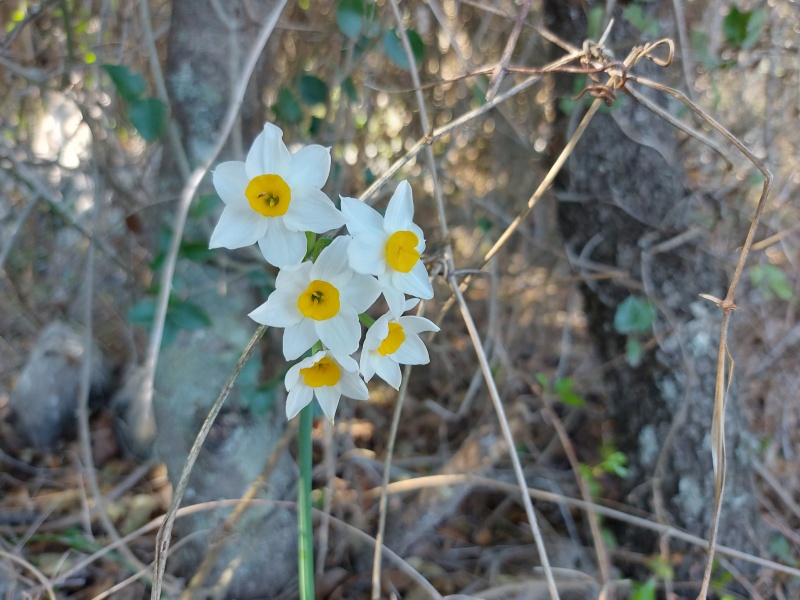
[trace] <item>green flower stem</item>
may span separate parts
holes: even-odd
[[[301,600],[315,600],[314,579],[313,530],[311,512],[312,446],[313,402],[301,409],[298,440],[299,446],[299,453],[300,473],[298,485],[298,571],[300,594]],[[322,349],[322,344],[318,341],[311,350],[312,355]]]
[[[375,322],[375,320],[365,313],[361,313],[360,315],[359,313],[359,318],[360,322],[366,326],[368,328],[372,326]]]
[[[312,442],[311,438],[313,418],[313,405],[309,404],[301,410],[299,432],[299,450],[300,476],[298,488],[298,570],[300,593],[301,600],[313,600],[315,596],[314,587],[314,575],[313,534],[311,512]]]

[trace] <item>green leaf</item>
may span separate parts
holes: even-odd
[[[307,248],[306,253],[304,260],[308,259],[311,255],[316,244],[317,236],[314,232],[309,232],[305,232],[307,244],[306,243]]]
[[[282,88],[279,92],[277,102],[271,107],[276,116],[276,119],[288,124],[294,124],[299,123],[302,119],[302,110],[297,100],[290,90],[286,88]]]
[[[630,366],[635,368],[641,365],[643,357],[643,349],[639,340],[633,336],[629,336],[626,341],[626,360]]]
[[[742,43],[742,48],[745,50],[749,50],[760,40],[764,27],[767,15],[765,8],[758,8],[751,12],[751,17],[747,24],[747,30],[745,38]]]
[[[167,107],[162,101],[154,97],[149,97],[144,99],[137,99],[130,103],[129,117],[131,122],[145,141],[152,142],[161,137],[165,129],[167,117]]]
[[[336,14],[337,23],[341,32],[347,37],[352,40],[357,40],[360,36],[362,32],[368,33],[371,28],[370,26],[375,20],[376,12],[374,3],[362,0],[340,0]]]
[[[750,271],[750,276],[751,282],[754,286],[758,287],[765,299],[770,300],[775,296],[782,300],[787,301],[791,300],[793,293],[792,284],[784,271],[776,265],[768,264],[759,264],[752,267]]]
[[[601,463],[598,465],[604,472],[615,475],[621,478],[627,478],[629,475],[629,470],[627,467],[627,456],[623,453],[619,451],[610,451]]]
[[[403,69],[409,69],[409,64],[401,41],[395,29],[384,31],[382,38],[383,46],[387,56],[394,64]],[[412,29],[407,29],[406,33],[408,37],[414,57],[416,65],[419,66],[422,62],[425,50],[423,40],[416,31]]]
[[[478,219],[476,224],[481,231],[485,234],[491,230],[493,226],[493,222],[485,216],[483,216]]]
[[[602,26],[605,13],[605,8],[598,6],[596,6],[590,9],[587,22],[587,38],[591,40],[598,40],[602,34]]]
[[[535,375],[535,378],[542,387],[543,391],[547,391],[550,387],[549,381],[546,375],[540,372]]]
[[[656,596],[656,587],[654,578],[649,580],[643,584],[633,582],[634,593],[630,596],[630,600],[655,600]]]
[[[474,82],[471,87],[473,104],[475,106],[482,106],[487,103],[486,96],[486,91],[488,90],[489,80],[488,76],[484,74],[477,76],[474,80]]]
[[[323,104],[327,103],[329,91],[328,84],[316,77],[311,75],[303,75],[300,79],[299,86],[300,94],[303,101],[312,106],[319,104]]]
[[[149,327],[154,319],[155,313],[155,300],[151,298],[145,298],[130,308],[127,315],[127,319],[132,325],[144,327]]]
[[[630,296],[618,305],[614,319],[614,326],[617,332],[624,334],[642,334],[650,331],[656,315],[654,306],[649,300],[633,296]]]
[[[691,31],[691,44],[693,53],[695,57],[706,70],[713,70],[722,67],[722,60],[717,56],[712,55],[709,51],[710,39],[706,33],[698,31]]]
[[[341,87],[347,97],[351,102],[356,103],[360,103],[360,97],[353,81],[351,77],[347,77],[342,83]]]
[[[146,89],[146,83],[144,77],[140,74],[131,72],[126,66],[122,65],[103,64],[102,67],[109,75],[115,88],[121,97],[129,103],[131,103],[140,98]]]
[[[723,21],[723,30],[726,41],[729,45],[747,50],[753,47],[758,41],[762,34],[767,14],[765,10],[761,8],[751,11],[742,12],[735,6],[730,9]]]
[[[586,483],[592,498],[596,498],[600,495],[602,488],[594,474],[594,469],[584,464],[579,464],[579,472]]]
[[[211,319],[202,308],[197,305],[187,301],[179,300],[172,301],[171,298],[166,319],[179,328],[193,330],[205,328],[211,325]]]
[[[179,255],[194,262],[201,263],[206,261],[211,257],[213,253],[209,248],[207,242],[203,241],[204,242],[183,242],[180,247],[179,251]]]
[[[173,296],[169,300],[165,321],[164,344],[168,346],[178,329],[201,329],[211,325],[211,320],[201,307]],[[128,313],[128,321],[135,326],[150,327],[155,317],[155,298],[146,298],[132,307]]]
[[[746,37],[747,24],[750,18],[750,12],[742,12],[735,6],[733,6],[723,20],[723,31],[727,42],[731,45],[736,46],[740,46]]]
[[[659,578],[666,580],[674,580],[674,570],[672,566],[668,561],[663,559],[659,556],[647,559],[646,563],[651,572]]]
[[[318,258],[321,251],[331,244],[334,239],[326,237],[322,237],[317,240],[311,254],[313,262]]]
[[[631,4],[623,9],[623,15],[627,21],[645,35],[653,37],[657,36],[659,31],[658,22],[650,18],[646,15],[642,6],[638,4]]]
[[[217,194],[203,194],[198,197],[196,201],[192,203],[189,213],[189,216],[193,219],[198,219],[210,214],[221,200]]]
[[[556,379],[554,383],[554,389],[556,392],[560,401],[564,404],[569,406],[578,407],[584,406],[585,402],[583,398],[572,390],[573,386],[573,380],[566,378],[562,379]]]
[[[317,137],[321,131],[324,121],[320,118],[313,115],[310,121],[308,130],[309,134],[309,137]]]

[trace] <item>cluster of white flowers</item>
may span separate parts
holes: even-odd
[[[310,144],[291,155],[282,140],[282,130],[268,123],[251,148],[245,162],[233,161],[219,164],[213,174],[213,184],[226,206],[211,237],[210,247],[240,248],[257,242],[266,261],[279,269],[274,293],[249,315],[255,322],[284,329],[283,352],[286,360],[296,360],[319,342],[323,349],[291,366],[284,381],[288,392],[286,411],[289,420],[316,397],[324,413],[333,420],[341,395],[364,401],[369,395],[366,384],[376,374],[397,390],[401,382],[400,364],[428,364],[429,354],[418,334],[440,329],[429,320],[418,316],[402,316],[421,300],[434,297],[425,266],[419,258],[426,248],[422,230],[413,222],[413,204],[411,188],[407,181],[401,182],[389,202],[385,216],[357,199],[341,197],[341,213],[321,190],[329,175],[331,162],[329,149]],[[337,237],[313,260],[307,259],[307,232],[320,234],[346,226],[349,234]],[[374,321],[364,314],[382,294],[390,311]],[[359,350],[362,319],[371,323],[361,348],[360,365],[351,355]]]

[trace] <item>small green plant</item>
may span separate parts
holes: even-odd
[[[723,20],[723,32],[727,43],[734,48],[744,50],[750,50],[759,40],[763,32],[767,14],[765,8],[758,8],[751,11],[741,11],[734,5]]]
[[[649,299],[629,295],[617,308],[614,319],[614,327],[617,332],[627,336],[626,347],[626,359],[633,368],[641,364],[643,356],[643,351],[641,340],[644,335],[650,333],[655,319],[656,313],[655,307]]]
[[[656,583],[655,579],[651,578],[644,583],[634,582],[632,583],[633,593],[630,597],[631,600],[655,600],[656,596]]]
[[[569,378],[555,378],[552,382],[541,372],[536,375],[537,382],[542,386],[543,393],[554,396],[560,402],[568,406],[577,407],[581,407],[585,405],[585,399],[573,390],[574,384],[573,380]]]
[[[647,16],[641,4],[634,2],[623,9],[623,15],[625,19],[645,36],[651,38],[656,38],[659,34],[659,26],[657,20]]]
[[[601,490],[601,480],[604,475],[612,475],[624,479],[629,476],[629,470],[627,466],[627,456],[608,444],[603,444],[600,449],[601,461],[595,465],[591,466],[584,464],[579,465],[580,472],[582,476],[587,483],[590,493],[593,498],[599,497]]]
[[[146,142],[154,142],[162,136],[165,130],[168,112],[166,105],[158,98],[144,95],[146,90],[146,81],[141,74],[131,72],[125,65],[103,64],[103,68],[109,76],[118,94],[127,104],[127,118]]]
[[[770,264],[756,264],[750,270],[750,281],[760,292],[765,300],[770,301],[776,297],[782,300],[787,301],[791,300],[793,293],[791,282],[784,271],[780,267]]]

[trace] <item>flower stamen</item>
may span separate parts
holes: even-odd
[[[340,305],[340,295],[338,289],[329,283],[321,280],[313,280],[308,287],[299,297],[297,303],[298,308],[303,315],[318,321],[330,319],[339,313]]]
[[[341,375],[338,365],[326,356],[315,363],[310,367],[301,369],[300,373],[304,380],[305,384],[312,388],[316,388],[326,386],[334,386],[339,382]]]
[[[402,326],[398,323],[392,322],[388,324],[389,330],[387,336],[383,340],[377,350],[381,355],[386,356],[395,353],[405,340],[406,336]]]
[[[411,271],[416,264],[420,257],[420,253],[416,249],[419,243],[417,235],[411,231],[405,230],[400,230],[392,234],[387,241],[385,249],[387,261],[392,268],[401,273],[407,273]]]
[[[262,215],[268,217],[277,217],[285,215],[288,210],[291,199],[291,191],[288,185],[281,176],[272,174],[263,174],[252,179],[245,190],[245,194],[252,209]]]

